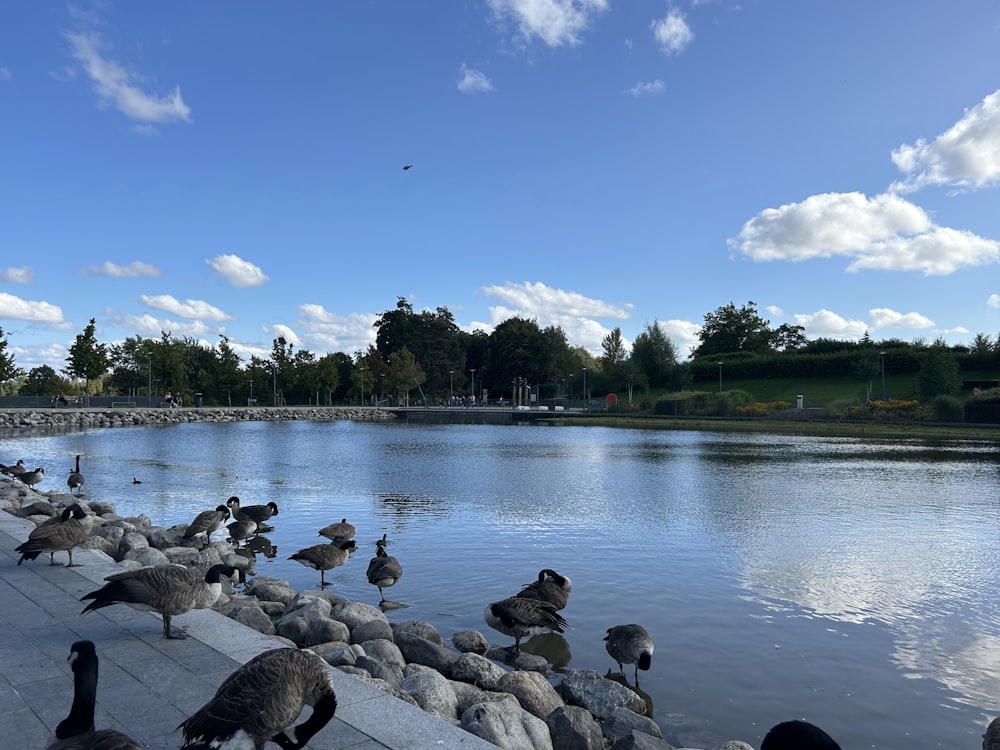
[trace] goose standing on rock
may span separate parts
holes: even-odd
[[[567,577],[562,575],[551,569],[543,569],[539,572],[537,580],[526,585],[517,595],[519,597],[546,601],[552,604],[559,610],[565,609],[568,602],[572,587],[572,581]]]
[[[340,523],[333,523],[319,530],[318,534],[332,541],[345,541],[353,538],[356,534],[356,527],[348,522],[344,517]]]
[[[762,741],[761,750],[841,750],[840,746],[823,730],[807,721],[799,720],[793,720],[780,723],[771,728]]]
[[[169,565],[146,567],[107,576],[105,586],[83,596],[80,601],[93,600],[82,610],[82,614],[119,603],[125,604],[139,611],[155,612],[161,615],[163,622],[163,637],[170,639],[182,639],[188,637],[183,631],[171,628],[171,618],[195,609],[211,607],[222,594],[221,576],[231,577],[238,573],[242,582],[244,574],[235,567],[222,564],[213,565],[206,573],[180,565]]]
[[[84,476],[80,470],[80,455],[76,455],[75,460],[75,467],[73,471],[71,471],[67,479],[67,485],[70,490],[75,492],[78,496],[84,483]]]
[[[350,553],[357,549],[357,543],[353,540],[346,540],[342,541],[332,541],[327,544],[316,545],[299,550],[287,559],[295,560],[306,566],[321,571],[321,589],[328,585],[325,581],[325,571],[331,570],[344,564],[349,559]]]
[[[640,625],[634,624],[612,626],[604,638],[606,651],[617,662],[620,672],[624,673],[623,664],[635,664],[635,682],[638,687],[638,670],[648,670],[651,665],[651,660],[654,650],[654,643],[647,631]]]
[[[44,480],[44,470],[41,466],[32,471],[25,471],[17,475],[16,478],[24,484],[32,488],[37,484]]]
[[[366,574],[369,583],[376,586],[379,590],[381,601],[385,601],[383,588],[390,587],[399,581],[403,574],[402,566],[396,558],[387,554],[385,550],[385,536],[383,539],[376,542],[376,554],[369,562]]]
[[[286,749],[304,747],[314,735],[328,723],[336,711],[337,702],[328,664],[312,651],[293,648],[277,648],[262,652],[237,669],[223,682],[210,700],[177,728],[184,730],[182,750],[198,748],[264,748],[269,740]],[[312,707],[311,715],[296,727],[291,726],[307,704]]]
[[[204,533],[206,536],[206,545],[211,542],[211,533],[218,529],[220,524],[230,517],[230,512],[227,506],[219,504],[214,510],[208,511],[204,511],[198,514],[185,531],[182,538],[192,540],[200,534]]]
[[[227,525],[230,541],[234,543],[237,548],[240,542],[256,535],[258,531],[258,523],[248,518],[243,518]]]
[[[46,746],[46,750],[144,750],[142,745],[124,733],[109,729],[96,731],[94,723],[98,678],[99,662],[94,643],[88,640],[80,640],[71,645],[69,660],[74,678],[74,694],[70,713],[56,728],[55,739]]]
[[[94,520],[79,503],[75,503],[65,509],[60,517],[53,518],[41,524],[31,531],[27,540],[14,550],[21,554],[18,565],[27,560],[34,560],[42,553],[48,553],[50,557],[50,565],[57,565],[54,559],[54,553],[58,551],[67,551],[69,560],[65,567],[75,567],[79,565],[73,563],[72,554],[74,548],[82,544],[89,536]]]
[[[489,626],[502,633],[515,638],[514,653],[520,653],[520,642],[522,638],[549,632],[563,633],[568,626],[567,622],[559,613],[554,605],[545,601],[514,596],[488,605],[484,612],[484,619]]]
[[[269,520],[271,517],[279,514],[278,505],[272,501],[266,504],[243,506],[240,505],[240,501],[237,496],[233,496],[228,499],[226,504],[232,513],[232,517],[238,520],[251,520],[255,522],[259,525]]]
[[[23,459],[19,459],[14,465],[8,465],[0,464],[0,473],[10,476],[16,477],[25,471],[26,469]]]

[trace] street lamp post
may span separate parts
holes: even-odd
[[[880,352],[881,366],[881,378],[882,382],[881,397],[881,401],[885,402],[886,398],[885,381],[885,360],[886,354],[885,350]]]
[[[470,368],[471,376],[471,382],[470,387],[472,402],[470,405],[474,405],[475,401],[475,383],[474,378],[475,372],[475,368]]]
[[[454,401],[453,394],[453,370],[450,370],[449,373],[450,380],[449,391],[449,406],[453,405]]]
[[[273,406],[277,407],[276,390],[276,376],[277,368],[272,364],[272,400]]]
[[[363,407],[364,403],[364,376],[365,368],[363,366],[359,366],[360,376],[360,391],[361,395],[360,399],[360,403]]]
[[[152,353],[148,351],[147,355],[148,359],[148,375],[147,398],[147,402],[148,406],[151,406],[152,377],[151,372],[151,363]]]
[[[252,378],[249,382],[250,390],[250,394],[248,402],[248,406],[252,406],[254,404],[253,391],[253,383]]]
[[[583,398],[585,402],[585,410],[589,412],[589,399],[587,389],[587,383],[586,379],[587,375],[587,369],[585,366],[583,369]]]
[[[722,365],[723,365],[722,361],[717,362],[719,369],[719,392],[721,393],[723,389],[722,386]]]

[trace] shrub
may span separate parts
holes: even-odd
[[[964,405],[961,399],[954,396],[946,395],[939,395],[932,401],[932,407],[935,420],[943,422],[962,422],[964,414]]]

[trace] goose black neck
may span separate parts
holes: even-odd
[[[94,728],[94,718],[96,702],[98,675],[98,663],[78,658],[73,666],[74,672],[74,697],[69,715],[56,728],[56,738],[63,739],[81,734]]]

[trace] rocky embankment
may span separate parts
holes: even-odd
[[[396,418],[391,412],[376,408],[330,407],[242,407],[234,408],[210,407],[206,408],[119,408],[97,409],[22,409],[11,411],[0,411],[0,429],[90,428],[180,424],[194,422],[226,422],[304,420],[323,421],[346,420],[384,421]]]
[[[392,624],[380,608],[315,590],[293,591],[287,581],[268,577],[251,577],[241,592],[231,588],[212,608],[254,630],[319,653],[329,664],[503,748],[514,750],[676,750],[662,738],[661,728],[647,716],[645,699],[627,686],[591,670],[570,670],[556,677],[544,658],[524,652],[512,659],[511,648],[492,647],[478,630],[452,633],[449,643],[432,623],[415,620]],[[52,519],[76,501],[93,517],[92,532],[83,547],[101,551],[127,570],[148,565],[181,564],[205,570],[221,561],[255,575],[253,560],[237,553],[229,542],[215,541],[200,549],[183,539],[186,523],[167,528],[154,525],[145,515],[126,518],[119,516],[113,503],[56,492],[39,492],[5,477],[0,483],[0,509],[38,523]],[[754,750],[742,741],[727,741],[714,750]],[[210,410],[197,411],[203,418]]]

